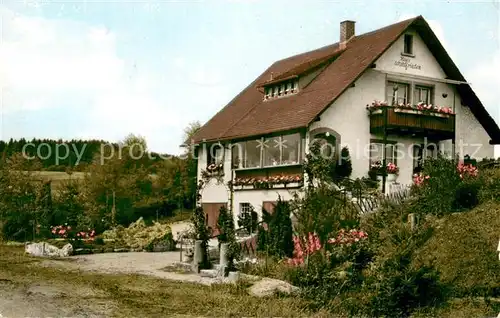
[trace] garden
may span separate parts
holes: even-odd
[[[252,261],[234,263],[235,270],[250,274],[284,280],[301,289],[300,298],[311,312],[325,311],[334,316],[410,317],[446,316],[450,317],[495,316],[500,312],[500,264],[497,253],[500,223],[500,169],[493,166],[481,168],[483,162],[473,164],[440,156],[426,160],[421,173],[415,175],[410,197],[400,205],[387,201],[374,213],[362,217],[342,198],[338,190],[329,186],[336,176],[322,159],[310,160],[306,168],[315,179],[302,194],[287,202],[279,200],[272,213],[262,210],[262,220],[257,229],[256,256]],[[232,257],[236,260],[242,252],[234,237],[232,219],[219,221],[224,241],[233,244]],[[225,218],[227,214],[221,210],[221,217]],[[417,220],[413,227],[409,219]]]

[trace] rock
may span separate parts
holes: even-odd
[[[172,241],[168,240],[164,240],[154,244],[152,248],[152,252],[157,252],[174,251],[175,249],[175,243]]]
[[[200,276],[203,277],[207,277],[214,278],[218,277],[218,270],[210,269],[201,269],[199,272]]]
[[[240,278],[240,272],[238,271],[230,271],[227,278],[229,282],[236,283]]]
[[[73,247],[72,245],[68,243],[61,249],[61,257],[67,257],[71,255],[73,251]]]
[[[288,294],[294,294],[299,292],[300,290],[299,288],[288,283],[280,280],[273,279],[267,278],[263,278],[262,280],[258,281],[250,287],[248,291],[250,295],[257,297],[262,297],[271,296],[278,292]]]
[[[112,248],[105,248],[104,251],[104,253],[111,253],[115,250]]]
[[[54,246],[45,242],[38,243],[27,243],[25,246],[25,252],[33,256],[42,257],[67,257],[71,255],[73,251],[72,245],[68,243],[61,249]]]
[[[129,252],[129,249],[125,248],[116,248],[115,247],[114,252]]]

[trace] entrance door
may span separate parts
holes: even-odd
[[[205,218],[207,227],[212,230],[211,231],[211,235],[214,236],[220,234],[220,231],[217,225],[220,209],[223,206],[227,208],[227,203],[202,203],[203,210],[205,214]]]

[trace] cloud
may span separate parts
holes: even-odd
[[[56,111],[58,107],[74,107],[80,127],[75,127],[74,134],[78,137],[92,137],[111,140],[121,139],[130,132],[144,135],[151,144],[158,149],[173,151],[182,132],[182,124],[188,121],[182,119],[175,107],[170,107],[166,104],[165,87],[161,87],[162,79],[156,74],[133,67],[117,54],[117,35],[104,26],[92,25],[61,19],[55,20],[21,15],[0,6],[0,13],[3,18],[3,42],[0,48],[0,79],[3,90],[2,103],[4,115],[16,113],[29,117],[31,111],[37,110]],[[165,131],[178,131],[179,136],[167,136]],[[3,131],[7,135],[19,135],[19,132]]]

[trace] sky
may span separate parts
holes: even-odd
[[[360,34],[418,15],[423,15],[493,117],[500,123],[500,2],[418,1],[225,1],[110,1],[2,0],[0,4],[0,85],[1,93],[0,139],[19,138],[85,139],[92,138],[118,142],[130,133],[144,136],[151,151],[178,154],[184,128],[192,121],[206,122],[270,65],[276,60],[336,42],[339,38],[339,22],[348,19],[356,21],[356,33]]]

